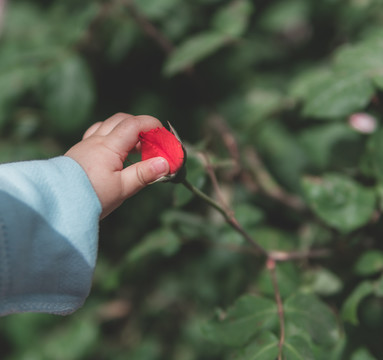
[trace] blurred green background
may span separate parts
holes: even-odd
[[[194,185],[215,196],[204,167],[204,153],[216,172],[224,198],[231,204],[239,221],[265,248],[275,250],[307,250],[326,247],[331,255],[325,258],[307,259],[280,264],[277,272],[282,298],[286,305],[288,343],[302,356],[297,358],[286,350],[286,359],[381,359],[383,355],[383,254],[381,221],[383,166],[382,98],[383,82],[383,6],[380,0],[134,0],[1,0],[0,55],[0,162],[46,158],[58,155],[80,140],[87,127],[118,112],[152,115],[174,126],[188,149],[188,178]],[[252,357],[257,351],[227,343],[237,330],[217,325],[206,326],[215,314],[219,315],[244,294],[255,294],[273,301],[274,291],[262,258],[254,258],[241,239],[214,212],[178,184],[154,184],[133,197],[101,223],[99,255],[92,291],[84,307],[69,317],[34,314],[13,315],[0,319],[0,357],[5,360],[84,359],[174,360],[275,359],[275,355]],[[308,306],[314,317],[300,320],[288,313],[292,306]],[[261,332],[269,331],[271,341],[279,334],[275,322]],[[314,300],[303,303],[294,294],[309,294]],[[334,334],[331,344],[324,338]],[[313,329],[312,337],[303,335]]]

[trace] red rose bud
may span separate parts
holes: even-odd
[[[146,132],[140,132],[139,137],[141,144],[141,156],[142,160],[145,160],[156,157],[163,157],[168,161],[170,169],[169,175],[168,175],[158,180],[161,181],[172,180],[181,169],[182,169],[186,159],[185,152],[181,142],[175,134],[163,127],[150,130]]]

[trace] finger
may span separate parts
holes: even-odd
[[[151,116],[143,115],[139,116],[133,116],[129,118],[123,120],[115,126],[113,130],[107,135],[105,140],[108,146],[123,157],[125,155],[137,145],[138,141],[138,136],[141,131],[147,131],[154,128],[158,127],[162,127],[161,122],[157,119]]]
[[[91,136],[98,130],[102,123],[103,122],[99,122],[95,123],[86,130],[83,136],[83,140],[86,139]]]
[[[115,114],[104,121],[102,123],[95,134],[97,135],[104,136],[108,134],[121,122],[132,117],[133,117],[133,115],[124,113],[117,113]]]
[[[122,179],[124,186],[124,198],[128,198],[149,184],[163,176],[167,175],[169,172],[169,164],[164,158],[160,157],[154,158],[139,162],[132,165],[126,168],[122,172]]]

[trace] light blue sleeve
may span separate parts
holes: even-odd
[[[0,165],[0,315],[23,312],[41,312],[65,315],[74,311],[82,305],[89,293],[97,255],[98,239],[98,224],[101,211],[101,206],[88,178],[80,165],[70,158],[64,156],[47,160],[20,162]]]

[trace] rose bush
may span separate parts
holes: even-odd
[[[179,185],[164,183],[148,187],[100,224],[100,250],[91,294],[83,309],[67,318],[30,314],[11,316],[0,320],[0,358],[6,360],[43,359],[89,360],[273,360],[278,357],[289,360],[379,360],[383,353],[383,218],[383,117],[382,34],[383,2],[379,0],[194,0],[81,0],[0,0],[0,10],[7,3],[0,21],[0,162],[57,156],[74,143],[86,127],[119,111],[136,114],[150,114],[162,120],[171,119],[187,145],[188,159],[172,182],[187,168],[187,178]],[[172,171],[180,165],[182,155],[177,144],[175,158],[170,159]],[[157,154],[149,147],[148,152],[165,157],[166,146]]]

